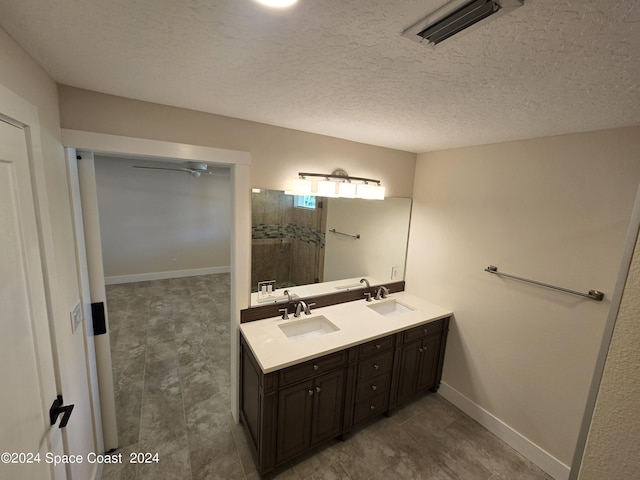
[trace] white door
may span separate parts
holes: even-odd
[[[55,466],[47,461],[50,455],[63,455],[62,430],[56,425],[50,426],[49,409],[56,397],[54,364],[46,303],[42,266],[29,168],[25,131],[0,119],[0,313],[2,333],[0,337],[0,426],[0,479],[67,479],[65,465]]]

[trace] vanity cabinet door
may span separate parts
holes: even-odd
[[[401,347],[400,364],[398,371],[398,379],[397,402],[399,405],[414,395],[417,391],[418,377],[421,357],[422,339],[405,344]]]
[[[310,447],[327,439],[335,437],[342,433],[345,369],[340,369],[319,376],[304,382],[280,389],[278,396],[278,411],[276,464],[279,464],[305,451]]]
[[[334,372],[326,374],[316,378],[314,387],[313,412],[313,418],[311,432],[311,446],[327,439],[334,438],[342,433],[344,401],[345,369],[341,369]]]
[[[281,389],[278,394],[277,436],[276,455],[276,465],[308,449],[311,441],[311,427],[313,412],[314,384],[313,379],[305,382]]]
[[[422,345],[422,351],[419,350],[420,360],[420,365],[417,384],[417,391],[422,391],[435,386],[437,371],[439,354],[440,338],[439,336],[429,336],[424,339]]]
[[[417,393],[435,386],[438,372],[438,364],[440,353],[440,334],[428,336],[408,343],[401,347],[400,366],[398,373],[397,402],[395,403],[400,404],[409,399]]]

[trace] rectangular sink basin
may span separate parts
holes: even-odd
[[[379,303],[375,303],[367,306],[371,309],[380,314],[387,317],[404,314],[415,310],[414,308],[407,305],[399,302],[395,300],[390,300]]]
[[[340,330],[334,324],[325,317],[320,315],[297,320],[292,320],[278,326],[289,339],[297,341],[328,334]]]

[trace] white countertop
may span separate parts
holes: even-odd
[[[240,330],[265,374],[308,360],[315,358],[425,323],[449,316],[451,311],[406,292],[390,294],[386,299],[367,302],[364,299],[311,310],[311,315],[302,315],[297,319],[291,314],[289,320],[282,320],[281,316],[240,324]],[[340,330],[323,335],[299,340],[292,340],[285,335],[279,326],[287,323],[314,317],[320,315],[324,316]],[[367,306],[395,300],[415,309],[408,312],[388,317],[379,314]]]

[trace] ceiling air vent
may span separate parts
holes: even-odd
[[[401,35],[413,41],[431,46],[435,46],[464,31],[466,32],[500,16],[524,4],[524,0],[452,0],[441,8],[430,14],[407,29]]]

